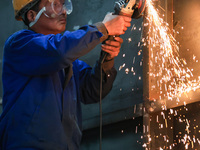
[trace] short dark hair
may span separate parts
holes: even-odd
[[[39,12],[39,5],[41,1],[42,0],[38,0],[38,2],[26,12],[22,18],[23,18],[23,21],[25,25],[29,27],[30,22],[27,17],[27,14],[29,10],[32,10],[36,12]]]

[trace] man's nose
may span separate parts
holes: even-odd
[[[65,6],[63,6],[62,13],[63,15],[67,15],[67,11]]]

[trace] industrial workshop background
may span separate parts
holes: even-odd
[[[185,126],[179,123],[180,119],[178,116],[169,115],[169,112],[179,110],[179,115],[182,116],[187,116],[187,120],[193,123],[189,127],[194,127],[195,123],[195,129],[190,130],[189,134],[193,135],[193,141],[188,139],[187,143],[190,143],[189,149],[199,149],[199,144],[195,144],[194,140],[198,141],[200,132],[198,125],[200,124],[199,114],[200,109],[199,100],[199,90],[193,92],[187,102],[187,97],[183,97],[183,101],[187,103],[187,112],[180,110],[185,110],[185,103],[182,102],[177,105],[173,102],[169,102],[165,99],[161,99],[161,101],[154,101],[159,99],[160,90],[156,88],[152,90],[153,85],[157,83],[158,78],[149,76],[149,71],[156,69],[162,62],[151,60],[150,48],[153,47],[150,43],[146,42],[147,46],[143,46],[144,42],[143,38],[147,36],[151,37],[152,35],[148,33],[148,26],[143,27],[143,23],[148,22],[148,18],[142,18],[133,20],[131,26],[122,37],[124,41],[119,55],[115,60],[115,67],[119,71],[112,90],[109,94],[103,101],[103,133],[102,150],[141,150],[147,148],[154,150],[159,149],[168,149],[183,150],[187,147],[178,139],[184,136]],[[193,57],[200,60],[200,47],[199,43],[200,39],[200,0],[154,0],[155,6],[160,13],[165,21],[169,23],[169,27],[172,32],[171,34],[176,38],[179,43],[180,49],[180,56],[186,59],[189,67],[194,67],[194,77],[199,77],[199,62],[193,63]],[[106,13],[113,11],[115,0],[72,0],[74,9],[72,13],[67,19],[67,30],[73,31],[86,24],[92,24],[102,20]],[[89,105],[83,105],[83,138],[81,146],[81,150],[99,150],[99,104],[91,104]],[[21,29],[26,28],[22,22],[15,21],[14,16],[14,12],[12,6],[12,0],[0,0],[0,15],[1,19],[0,24],[0,75],[2,71],[2,59],[4,42],[11,34]],[[99,57],[100,49],[100,44],[94,50],[84,57],[80,58],[92,66]],[[167,106],[165,112],[159,107],[162,100]],[[2,82],[0,79],[0,103],[2,102]],[[170,119],[166,124],[166,118],[162,120],[163,114]],[[158,54],[158,50],[154,48],[154,54]],[[146,105],[146,112],[144,112],[144,101]],[[152,66],[148,65],[151,62],[156,64]],[[3,107],[0,105],[0,113]],[[146,10],[145,15],[149,14]],[[185,29],[181,30],[182,26]]]

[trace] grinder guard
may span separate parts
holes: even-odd
[[[137,0],[140,2],[135,5],[138,5],[138,7],[136,7],[134,12],[131,17],[135,19],[137,19],[143,16],[142,12],[143,13],[144,12],[146,5],[146,0]]]

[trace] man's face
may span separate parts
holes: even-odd
[[[44,7],[46,7],[46,11],[41,15],[39,19],[35,25],[35,27],[33,26],[36,30],[43,34],[56,34],[60,33],[64,31],[66,27],[66,17],[67,19],[66,11],[64,10],[58,15],[57,15],[53,17],[50,15],[53,14],[52,8],[51,6],[52,4],[47,0],[41,0],[41,2],[39,6],[39,10],[40,10]],[[46,16],[48,15],[49,17]]]

